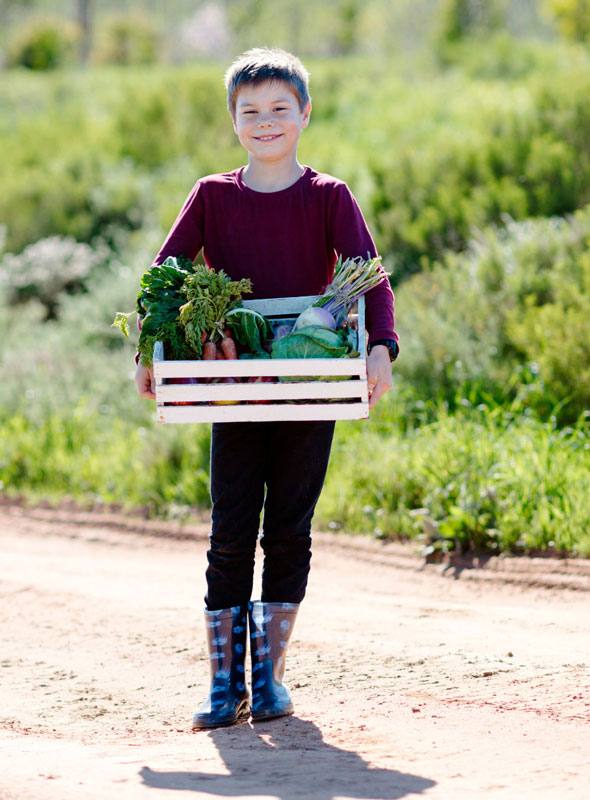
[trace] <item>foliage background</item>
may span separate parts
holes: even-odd
[[[339,424],[328,481],[318,509],[317,524],[384,537],[416,538],[429,553],[453,549],[527,552],[546,549],[589,554],[590,264],[590,62],[584,0],[482,2],[475,0],[276,2],[261,0],[156,3],[0,2],[0,147],[3,154],[0,193],[0,487],[5,494],[142,508],[151,514],[183,516],[208,506],[208,426],[156,426],[151,404],[138,400],[132,381],[134,347],[110,327],[115,311],[132,309],[140,275],[149,264],[197,176],[240,166],[243,157],[226,115],[222,77],[228,62],[244,48],[261,43],[289,47],[303,56],[312,76],[313,118],[301,142],[300,160],[347,180],[363,208],[394,284],[402,354],[394,369],[394,390],[368,422]]]

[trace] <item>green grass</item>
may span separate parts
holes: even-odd
[[[418,538],[427,545],[440,550],[532,551],[546,548],[590,555],[590,450],[586,415],[576,427],[560,430],[525,415],[512,416],[503,409],[469,408],[450,414],[443,408],[433,409],[436,420],[407,429],[391,416],[396,400],[393,396],[365,428],[359,424],[339,425],[328,480],[318,508],[317,521],[324,527],[372,534],[381,538]]]
[[[408,429],[393,412],[397,400],[393,396],[369,422],[339,423],[326,486],[316,516],[316,526],[395,539],[417,539],[437,550],[529,552],[544,549],[590,555],[590,446],[584,424],[561,431],[522,415],[512,419],[503,410],[469,409],[450,415],[443,409],[434,410],[437,420]],[[74,409],[51,412],[40,419],[31,418],[25,409],[0,419],[0,480],[7,494],[22,494],[33,500],[71,497],[83,504],[114,503],[129,509],[140,507],[161,516],[209,507],[208,480],[209,425],[159,426],[149,418],[140,426],[81,402]]]

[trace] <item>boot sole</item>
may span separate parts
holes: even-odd
[[[252,722],[265,721],[282,717],[287,716],[293,715],[295,709],[291,709],[280,713],[272,712],[263,713],[251,714]]]
[[[228,719],[223,721],[211,721],[205,720],[192,722],[192,731],[196,730],[211,729],[221,727],[227,727],[247,720],[250,715],[250,706],[248,705],[240,707],[240,708],[234,717]]]

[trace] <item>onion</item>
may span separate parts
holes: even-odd
[[[322,307],[314,306],[310,306],[303,312],[297,318],[294,326],[294,330],[310,326],[319,326],[336,330],[336,323],[332,314]]]

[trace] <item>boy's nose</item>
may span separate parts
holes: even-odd
[[[258,127],[265,127],[272,126],[273,122],[273,121],[270,115],[262,114],[261,114],[258,121]]]

